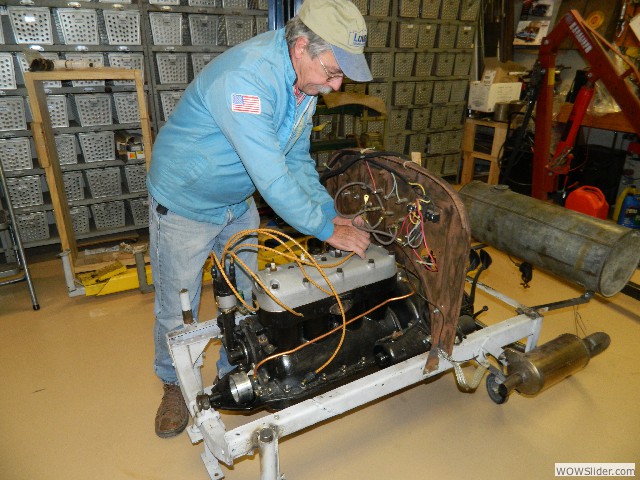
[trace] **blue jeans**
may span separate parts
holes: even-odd
[[[202,285],[203,266],[212,249],[219,258],[228,239],[239,231],[259,228],[259,216],[254,201],[250,198],[248,211],[236,219],[229,210],[223,224],[217,224],[194,221],[171,212],[161,213],[157,211],[158,204],[151,196],[149,200],[150,218],[150,244],[149,249],[155,293],[155,315],[154,334],[155,352],[154,369],[157,376],[166,384],[177,384],[177,376],[171,360],[166,337],[168,332],[181,328],[183,324],[179,293],[185,287],[189,292],[194,318],[198,319],[198,310]],[[250,277],[236,264],[237,287],[250,302],[252,291],[252,282]],[[257,250],[246,248],[239,252],[240,259],[253,271],[257,271]],[[256,243],[256,237],[247,237],[246,243]]]

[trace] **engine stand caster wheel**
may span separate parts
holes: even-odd
[[[492,401],[498,404],[502,404],[506,403],[509,397],[508,394],[504,395],[500,388],[499,388],[501,384],[497,382],[497,376],[492,373],[487,376],[486,381],[486,386],[488,394]]]

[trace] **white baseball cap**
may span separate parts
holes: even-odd
[[[347,77],[358,82],[368,82],[373,78],[363,52],[366,43],[367,31],[365,20],[356,6],[349,0],[305,0],[298,13],[300,20],[311,30],[331,45],[335,57],[340,68]]]

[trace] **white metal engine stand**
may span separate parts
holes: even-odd
[[[199,411],[195,397],[207,389],[203,388],[201,373],[204,349],[210,341],[219,337],[221,333],[215,320],[187,326],[168,335],[168,342],[184,397],[194,421],[187,430],[193,444],[204,441],[203,461],[212,480],[219,480],[225,476],[220,466],[219,461],[231,466],[235,458],[250,455],[258,447],[260,459],[261,480],[284,480],[279,468],[278,447],[279,439],[305,428],[349,411],[453,368],[453,364],[441,357],[437,370],[424,373],[428,353],[422,354],[272,414],[227,431],[218,412],[213,409]],[[478,287],[499,300],[525,313],[513,317],[470,334],[460,343],[455,345],[450,358],[455,362],[463,362],[473,359],[480,363],[486,363],[487,357],[499,358],[503,352],[503,347],[526,338],[526,352],[536,347],[542,324],[542,315],[478,282]]]

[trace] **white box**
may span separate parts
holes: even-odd
[[[468,101],[468,107],[473,110],[484,112],[493,112],[496,103],[501,102],[509,102],[515,100],[519,100],[522,87],[521,82],[497,83],[488,84],[480,81],[475,81],[470,84],[469,98]]]

